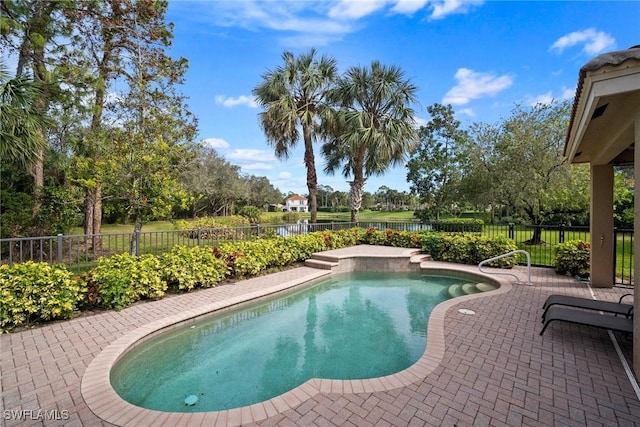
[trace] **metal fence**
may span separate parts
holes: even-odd
[[[93,267],[99,257],[129,252],[135,240],[136,255],[151,253],[157,255],[167,252],[175,245],[192,246],[213,246],[225,241],[252,239],[258,237],[287,236],[325,230],[339,230],[354,227],[415,231],[427,230],[458,231],[494,236],[503,236],[514,240],[518,248],[530,252],[533,266],[553,266],[555,260],[554,245],[572,240],[590,241],[588,227],[510,225],[494,225],[472,226],[468,229],[461,228],[460,223],[446,227],[444,223],[390,222],[332,222],[312,224],[302,223],[279,225],[261,225],[241,227],[199,228],[195,229],[90,235],[63,235],[39,237],[0,239],[0,264],[12,264],[30,260],[53,263],[65,263],[73,272],[80,273]],[[613,255],[616,267],[615,283],[631,285],[633,280],[633,229],[615,229],[616,247]]]

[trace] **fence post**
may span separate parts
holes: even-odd
[[[564,243],[565,239],[565,226],[564,224],[560,224],[559,233],[559,243]]]
[[[514,223],[509,223],[508,226],[508,236],[510,239],[514,239]]]
[[[59,263],[63,263],[63,234],[57,234],[57,259]]]
[[[197,232],[197,244],[199,248],[201,245],[201,229],[202,228],[198,227]]]

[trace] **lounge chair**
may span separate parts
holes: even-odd
[[[571,323],[629,333],[633,333],[633,321],[632,317],[620,317],[602,314],[592,311],[578,310],[570,308],[558,306],[554,306],[547,309],[543,327],[540,333],[541,336],[552,321],[563,321]]]
[[[543,323],[545,319],[548,309],[554,305],[559,305],[586,309],[600,311],[608,313],[619,314],[629,317],[633,314],[633,304],[623,304],[622,301],[626,296],[631,296],[634,294],[626,294],[621,297],[618,302],[602,301],[566,295],[555,294],[548,297],[543,306],[544,311],[542,315]]]

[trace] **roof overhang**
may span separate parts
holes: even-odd
[[[581,68],[568,132],[563,154],[573,163],[610,164],[629,164],[633,162],[633,155],[635,131],[640,115],[640,46],[626,50],[600,55]]]

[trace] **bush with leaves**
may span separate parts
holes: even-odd
[[[478,233],[482,232],[484,221],[480,219],[462,218],[448,218],[450,219],[443,220],[433,223],[433,231],[452,232],[467,232]]]
[[[258,207],[252,206],[245,206],[238,210],[239,215],[248,220],[251,225],[258,224],[261,220],[261,211]]]
[[[434,260],[466,264],[479,264],[481,261],[518,249],[513,241],[502,236],[492,237],[469,234],[456,234],[432,232],[426,232],[421,235],[420,240],[422,251],[431,255]],[[515,256],[510,256],[492,262],[486,265],[493,267],[506,268],[511,268],[516,262]]]
[[[114,308],[118,310],[125,308],[137,301],[144,298],[161,298],[167,290],[167,284],[162,278],[162,267],[158,258],[153,255],[147,254],[136,257],[125,253],[98,259],[97,266],[91,271],[90,276],[98,291],[98,305],[107,308]]]
[[[208,288],[216,286],[227,274],[228,268],[224,262],[220,259],[215,257],[211,248],[205,247],[174,246],[170,252],[164,254],[161,259],[162,269],[162,278],[172,290],[189,291],[199,287]]]
[[[86,286],[78,280],[62,265],[51,265],[44,263],[28,261],[24,263],[0,266],[0,332],[5,332],[17,326],[22,326],[34,321],[42,320],[65,319],[71,318],[86,294]]]
[[[588,276],[590,271],[590,243],[578,240],[567,241],[567,242],[554,245],[555,261],[554,265],[556,273],[573,276],[577,275],[583,277]]]

